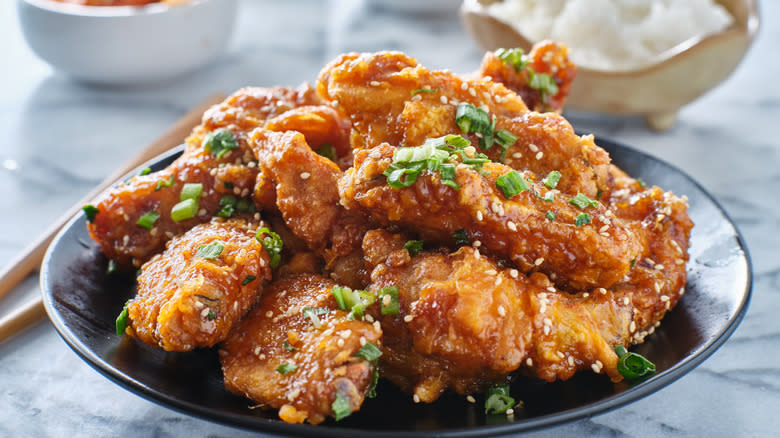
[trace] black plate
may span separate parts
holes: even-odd
[[[217,355],[213,349],[185,353],[170,353],[150,348],[128,337],[114,336],[115,317],[134,292],[133,275],[105,276],[107,261],[87,232],[83,215],[73,218],[58,235],[46,254],[41,273],[41,286],[46,309],[56,329],[73,350],[103,375],[136,394],[188,414],[240,427],[279,433],[318,436],[391,436],[433,433],[452,436],[472,436],[515,432],[547,426],[589,416],[624,405],[664,387],[694,368],[722,345],[735,329],[746,311],[752,287],[751,265],[745,244],[736,227],[715,200],[697,183],[678,169],[646,154],[606,140],[598,140],[599,144],[611,154],[613,161],[630,174],[689,198],[691,216],[694,222],[687,292],[647,342],[634,349],[656,363],[659,372],[652,378],[636,385],[613,384],[605,376],[584,372],[565,382],[546,383],[533,379],[518,380],[513,384],[512,394],[526,403],[511,420],[504,416],[485,416],[480,404],[468,404],[464,397],[448,394],[430,405],[412,403],[411,398],[385,382],[380,383],[378,398],[367,401],[359,412],[338,423],[330,421],[318,426],[286,424],[278,420],[276,411],[249,410],[250,402],[224,390]],[[148,164],[154,171],[163,168],[182,152],[178,148]]]

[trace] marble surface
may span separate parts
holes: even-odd
[[[427,66],[465,72],[476,68],[482,54],[463,31],[454,8],[415,14],[390,1],[301,1],[289,2],[246,0],[241,3],[240,17],[230,48],[217,62],[192,74],[152,86],[127,88],[93,87],[64,78],[34,56],[24,43],[16,16],[15,1],[0,1],[0,47],[4,56],[0,76],[0,213],[0,263],[7,263],[58,216],[143,145],[150,142],[192,106],[215,91],[228,92],[244,85],[294,84],[315,78],[321,66],[340,52],[397,49],[409,52]],[[780,319],[775,314],[780,307],[780,233],[775,232],[780,225],[780,146],[774,133],[780,119],[780,90],[775,79],[780,66],[776,51],[780,35],[780,2],[766,1],[762,3],[763,23],[757,40],[739,69],[721,86],[684,109],[675,128],[663,134],[650,132],[639,118],[611,118],[581,114],[569,115],[576,128],[627,143],[679,166],[715,195],[739,226],[746,239],[754,264],[753,299],[746,317],[731,339],[702,365],[667,388],[628,406],[587,419],[527,434],[536,437],[571,436],[773,436],[780,428]],[[92,370],[67,347],[48,322],[42,322],[0,345],[0,436],[178,436],[249,437],[257,434],[193,418],[157,405],[124,390]],[[29,278],[0,303],[0,315],[39,291],[36,275]],[[413,7],[425,2],[402,2]]]

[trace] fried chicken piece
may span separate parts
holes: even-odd
[[[535,44],[527,56],[523,56],[524,60],[528,62],[527,66],[519,71],[499,58],[494,52],[486,52],[478,72],[478,76],[491,78],[495,82],[502,83],[510,89],[516,92],[531,110],[541,112],[554,111],[560,113],[570,92],[571,83],[577,75],[577,67],[568,59],[568,49],[565,45],[548,40]],[[535,74],[549,74],[559,90],[555,95],[549,96],[543,95],[539,89],[530,86],[531,70]]]
[[[611,188],[608,153],[593,143],[592,136],[579,137],[568,122],[559,114],[530,112],[521,98],[502,84],[482,78],[467,80],[446,71],[431,71],[417,64],[415,59],[398,52],[380,52],[373,54],[344,54],[322,70],[317,82],[317,92],[348,115],[357,134],[353,135],[353,147],[370,148],[385,142],[397,146],[420,146],[426,139],[451,134],[464,134],[455,122],[458,103],[469,103],[485,109],[496,121],[495,130],[506,129],[519,139],[505,151],[495,145],[485,152],[492,161],[502,161],[519,170],[528,170],[542,177],[552,170],[560,171],[563,176],[557,188],[563,192],[574,194],[581,192],[594,199],[599,192],[608,193]],[[465,135],[477,149],[481,140],[475,133]],[[418,92],[425,89],[436,92]]]
[[[166,250],[145,263],[137,280],[137,294],[128,304],[129,324],[125,332],[147,344],[171,351],[186,351],[201,347],[210,347],[223,340],[233,326],[257,301],[265,285],[272,277],[268,254],[256,237],[256,230],[265,224],[237,218],[226,220],[217,218],[208,223],[199,225],[169,241]],[[210,248],[214,251],[210,253],[202,251]]]
[[[387,144],[372,149],[357,151],[354,165],[339,182],[340,201],[345,207],[365,212],[378,224],[400,224],[413,230],[434,230],[447,237],[459,230],[465,230],[471,241],[480,241],[484,251],[501,259],[512,260],[523,272],[540,271],[550,274],[556,282],[576,288],[609,287],[625,275],[641,248],[635,238],[619,221],[608,218],[606,208],[598,202],[596,207],[587,207],[585,213],[570,203],[570,198],[558,195],[552,200],[544,200],[550,190],[542,184],[534,181],[535,176],[527,172],[521,175],[532,187],[507,200],[496,185],[496,179],[510,171],[509,167],[496,163],[486,163],[482,169],[490,173],[484,177],[476,170],[460,164],[456,168],[455,182],[461,186],[456,189],[443,184],[439,174],[424,170],[412,186],[396,189],[388,185],[383,173],[391,163],[395,149]],[[591,222],[580,226],[574,224],[580,214],[588,214]],[[547,217],[547,212],[553,213],[554,221]]]
[[[321,102],[309,86],[297,88],[243,88],[205,112],[201,125],[195,128],[187,140],[187,147],[182,156],[162,171],[136,177],[104,193],[95,204],[99,211],[93,222],[87,225],[91,235],[99,244],[107,257],[124,266],[131,265],[138,266],[163,249],[168,240],[200,223],[207,222],[222,208],[219,203],[223,196],[228,195],[247,198],[253,190],[257,176],[257,169],[253,166],[254,156],[247,142],[248,132],[265,123],[266,119],[275,117],[302,105],[314,105]],[[199,183],[204,186],[199,202],[200,212],[193,218],[177,222],[170,217],[171,210],[180,200],[180,193],[184,183]],[[204,149],[203,140],[210,133],[221,128],[227,129],[236,137],[238,149],[231,150],[219,159]],[[151,231],[136,224],[137,220],[150,211],[160,215]]]
[[[295,131],[275,132],[259,129],[253,133],[251,140],[261,171],[255,191],[256,199],[273,200],[290,230],[313,250],[325,258],[327,268],[338,282],[354,287],[361,287],[364,283],[364,274],[359,263],[363,260],[359,254],[362,239],[367,227],[364,218],[360,215],[346,210],[340,205],[337,182],[342,173],[336,164],[312,151],[303,135]]]
[[[246,396],[262,406],[279,409],[279,416],[284,422],[318,424],[334,414],[332,405],[339,393],[348,403],[350,413],[359,409],[374,380],[375,365],[355,355],[362,345],[369,343],[380,346],[381,330],[366,322],[347,319],[348,312],[341,310],[329,290],[337,283],[318,275],[302,275],[280,279],[268,286],[260,304],[248,314],[230,334],[219,351],[227,389],[236,394]],[[311,318],[302,312],[308,308],[316,315]],[[279,369],[285,364],[291,370]]]
[[[372,268],[370,291],[392,286],[398,287],[400,310],[399,315],[381,315],[373,306],[369,310],[381,323],[384,343],[383,354],[380,360],[382,375],[425,402],[433,402],[448,387],[462,394],[480,392],[518,370],[548,381],[570,378],[578,370],[592,369],[598,373],[604,372],[616,381],[622,378],[616,369],[617,357],[612,348],[628,339],[632,309],[610,293],[572,295],[555,289],[545,275],[536,272],[527,277],[513,269],[503,268],[473,247],[463,247],[454,253],[423,252],[413,257],[402,247],[404,240],[383,230],[368,231],[363,245],[367,262]]]

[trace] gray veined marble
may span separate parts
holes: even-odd
[[[0,46],[4,57],[0,74],[0,210],[0,263],[5,263],[116,166],[161,133],[188,108],[216,90],[229,91],[245,85],[293,84],[314,80],[321,66],[335,55],[352,50],[400,49],[418,58],[424,65],[464,72],[477,68],[481,53],[461,29],[455,10],[413,16],[380,1],[305,1],[285,2],[246,0],[241,3],[241,19],[229,50],[214,64],[188,76],[147,88],[96,88],[73,82],[55,73],[27,49],[16,20],[15,2],[0,1]],[[780,33],[780,2],[762,1],[763,26],[754,46],[734,75],[721,86],[682,110],[677,126],[663,134],[649,132],[639,118],[611,118],[582,114],[568,114],[574,126],[633,146],[675,164],[695,178],[720,201],[742,231],[752,255],[754,270],[753,298],[747,316],[729,341],[697,369],[664,389],[637,402],[595,417],[531,433],[535,437],[582,436],[657,436],[756,437],[777,436],[780,429],[780,301],[780,165],[780,144],[775,133],[780,125],[780,88],[776,85],[780,62],[776,54]],[[112,436],[202,436],[225,437],[261,436],[183,415],[145,400],[106,380],[70,351],[48,322],[42,322],[0,346],[0,437]],[[39,291],[37,279],[31,277],[4,299],[0,314]]]

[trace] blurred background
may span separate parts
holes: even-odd
[[[0,44],[4,61],[0,70],[0,225],[0,264],[6,264],[52,222],[121,164],[157,137],[189,109],[214,92],[229,93],[243,86],[293,85],[314,81],[321,67],[343,51],[401,50],[417,58],[422,65],[465,73],[476,70],[484,52],[462,24],[459,1],[302,0],[290,1],[238,0],[236,18],[224,48],[202,67],[165,79],[151,79],[119,84],[99,84],[80,81],[54,69],[31,50],[24,38],[19,14],[22,1],[0,1]],[[780,182],[778,141],[774,130],[780,117],[780,88],[775,84],[780,65],[776,52],[780,37],[780,3],[773,1],[761,2],[761,29],[742,62],[724,82],[680,110],[675,123],[662,133],[650,129],[642,115],[619,116],[577,111],[563,111],[575,128],[627,144],[670,162],[694,177],[719,200],[744,233],[753,257],[755,275],[754,297],[747,317],[729,342],[704,364],[668,388],[621,409],[586,420],[541,431],[532,436],[590,435],[595,436],[756,436],[778,431],[780,400],[780,328],[773,311],[780,303],[780,264],[778,260],[780,213],[777,204]],[[179,436],[192,432],[200,436],[254,436],[249,433],[186,416],[145,401],[98,375],[67,348],[47,322],[41,322],[0,347],[0,436],[102,436],[126,433],[135,436]],[[0,304],[0,316],[40,290],[33,275]],[[99,44],[87,38],[68,50],[88,52]],[[64,29],[38,24],[35,31],[56,35]],[[138,39],[140,35],[129,33],[123,39]]]

